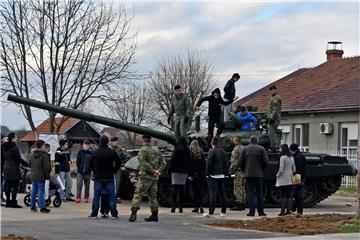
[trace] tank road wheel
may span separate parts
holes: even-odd
[[[272,184],[270,188],[269,195],[269,196],[271,203],[278,204],[280,204],[280,195],[279,191],[277,187],[275,187],[275,184]]]
[[[170,178],[165,178],[167,179],[163,179],[159,180],[158,185],[158,195],[159,203],[161,206],[165,206],[167,207],[171,205],[171,194],[172,190],[171,187],[171,183]]]
[[[29,207],[31,206],[31,198],[30,194],[27,194],[24,198],[24,204]]]
[[[304,206],[306,207],[310,207],[314,206],[317,202],[318,189],[316,184],[315,181],[310,181],[312,182],[308,182],[305,184],[304,193]]]

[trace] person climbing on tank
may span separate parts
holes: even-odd
[[[256,125],[257,121],[255,117],[247,110],[246,106],[242,106],[241,105],[240,110],[237,114],[237,117],[241,124],[240,131],[255,131],[256,129]]]
[[[195,107],[195,111],[199,110],[201,105],[204,101],[208,101],[209,102],[208,113],[209,118],[208,125],[208,141],[210,144],[213,137],[214,129],[216,123],[218,128],[217,131],[216,136],[220,136],[225,126],[224,120],[221,116],[221,105],[222,105],[226,106],[230,104],[234,101],[238,99],[236,96],[233,100],[225,101],[221,96],[220,90],[221,89],[217,88],[212,91],[211,96],[207,96],[200,99],[197,103]]]

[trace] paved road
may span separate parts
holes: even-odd
[[[224,229],[213,228],[204,226],[203,224],[214,221],[226,219],[250,219],[245,216],[245,212],[229,212],[225,219],[218,216],[213,219],[206,219],[199,215],[191,213],[191,209],[185,209],[185,214],[170,214],[168,208],[160,208],[160,223],[150,223],[144,222],[143,218],[149,214],[149,208],[145,205],[141,210],[138,217],[139,221],[135,223],[131,223],[127,221],[129,214],[129,201],[124,201],[119,205],[119,220],[101,219],[96,220],[87,218],[90,212],[91,204],[67,202],[63,204],[60,208],[51,208],[51,214],[31,213],[28,208],[18,209],[1,208],[1,213],[2,235],[13,234],[21,236],[32,236],[41,239],[63,240],[68,239],[74,240],[81,239],[93,240],[106,239],[217,239],[255,239],[289,237],[289,235],[282,234]],[[349,199],[332,197],[313,208],[304,210],[306,214],[331,212],[342,213],[355,213],[355,202]],[[278,209],[267,209],[268,217],[274,217],[278,213]],[[350,207],[346,206],[350,201],[354,206]],[[19,199],[22,199],[24,195],[19,194]]]

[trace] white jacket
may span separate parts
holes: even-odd
[[[285,155],[280,157],[280,161],[279,170],[276,176],[276,187],[289,185],[293,185],[293,174],[296,170],[295,164],[294,160],[292,156],[287,156]]]

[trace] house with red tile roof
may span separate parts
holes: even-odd
[[[96,129],[91,125],[85,121],[73,118],[70,117],[62,124],[57,134],[65,138],[69,141],[73,143],[82,143],[83,139],[87,139],[96,143],[100,137],[100,135]],[[39,138],[39,134],[50,134],[49,129],[50,119],[48,118],[38,126],[37,126],[35,131],[29,133],[20,139],[20,142],[27,142],[31,144],[35,142]],[[61,121],[62,117],[55,117],[55,125],[58,125]]]
[[[360,56],[343,58],[343,50],[336,47],[341,42],[328,42],[335,45],[326,51],[327,61],[315,67],[299,69],[237,101],[236,105],[256,106],[258,112],[265,113],[271,96],[269,92],[269,87],[275,85],[278,93],[282,99],[282,119],[279,128],[283,131],[282,143],[298,143],[304,151],[339,151],[343,154],[350,154],[356,153],[356,149],[359,143],[359,119],[360,97]]]

